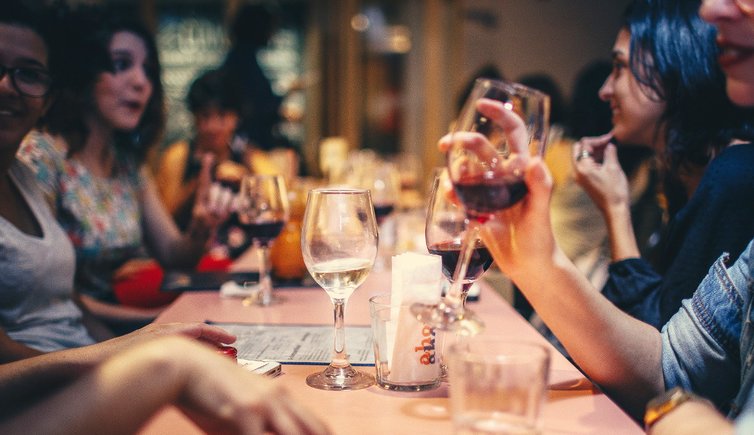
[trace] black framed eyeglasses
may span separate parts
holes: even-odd
[[[0,65],[0,81],[8,74],[12,84],[16,91],[25,96],[32,97],[44,97],[50,92],[53,82],[51,75],[47,71],[36,68],[18,67],[12,68]]]

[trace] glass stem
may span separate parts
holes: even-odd
[[[475,242],[477,238],[478,226],[476,220],[470,219],[461,248],[453,279],[450,287],[445,298],[445,303],[450,306],[455,308],[464,306],[466,296],[464,289],[464,280],[467,273],[469,263],[475,247]]]
[[[347,299],[343,298],[341,299],[333,299],[334,313],[334,326],[335,330],[334,339],[334,348],[331,366],[341,368],[349,366],[345,346],[345,333],[344,324],[345,306]]]
[[[462,306],[465,307],[466,306],[466,302],[470,288],[472,287],[474,283],[472,282],[464,282],[462,286],[462,297],[461,295],[462,302]]]
[[[266,306],[272,304],[272,284],[270,275],[269,258],[270,258],[269,251],[269,247],[265,244],[260,244],[256,246],[258,255],[259,267],[260,305]]]

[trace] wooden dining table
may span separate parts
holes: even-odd
[[[327,424],[334,434],[430,434],[435,435],[452,433],[447,384],[442,384],[438,389],[422,392],[391,392],[375,386],[355,391],[324,391],[309,387],[305,381],[306,376],[324,367],[308,365],[284,364],[281,375],[273,381],[283,383],[292,398],[304,404]],[[639,425],[598,389],[571,363],[554,348],[489,285],[483,283],[479,300],[468,305],[485,321],[486,327],[482,334],[506,337],[542,343],[551,349],[550,385],[542,415],[544,434],[638,434],[643,432]],[[220,297],[219,291],[185,292],[157,318],[156,322],[201,321],[276,324],[302,324],[327,325],[333,322],[332,305],[325,291],[317,287],[275,288],[275,293],[284,299],[283,303],[266,307],[242,304],[241,299]],[[389,272],[373,272],[367,280],[351,297],[346,308],[346,326],[370,324],[368,300],[371,296],[390,291],[391,281]],[[144,434],[193,434],[202,432],[176,409],[168,407],[153,417],[140,431]],[[357,368],[373,373],[373,365]]]

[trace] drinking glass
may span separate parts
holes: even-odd
[[[519,84],[487,79],[477,79],[451,132],[445,139],[450,141],[450,147],[447,153],[447,164],[449,176],[458,199],[464,206],[469,222],[451,286],[442,302],[435,307],[414,307],[414,311],[420,320],[443,330],[455,330],[462,329],[469,334],[475,334],[483,328],[482,321],[463,307],[463,285],[478,238],[478,225],[493,217],[495,213],[513,205],[525,196],[527,190],[523,177],[530,157],[543,155],[549,124],[549,98],[546,94]],[[506,111],[512,111],[522,123],[524,128],[510,117]]]
[[[432,185],[425,228],[425,238],[428,251],[433,254],[439,255],[442,259],[442,270],[445,277],[452,283],[454,279],[454,275],[469,224],[469,219],[464,208],[449,198],[448,193],[452,188],[448,173],[447,168],[441,168],[437,171]],[[464,306],[468,290],[473,284],[492,264],[492,256],[478,236],[474,242],[467,270],[462,282],[462,302]]]
[[[366,174],[366,183],[365,188],[369,189],[374,205],[377,222],[378,226],[382,225],[386,218],[394,211],[400,195],[400,174],[394,163],[385,161],[378,161],[370,174]]]
[[[270,275],[270,262],[269,249],[275,238],[279,235],[289,216],[289,208],[287,191],[283,177],[278,175],[254,175],[243,177],[237,207],[237,213],[239,225],[251,240],[259,256],[259,290],[254,297],[247,298],[243,303],[247,304],[254,303],[258,305],[267,306],[280,300],[272,295],[272,281]]]
[[[327,390],[353,390],[369,387],[375,383],[374,377],[354,369],[349,363],[345,347],[344,314],[348,299],[356,288],[364,282],[373,266],[377,252],[378,236],[374,210],[369,191],[362,189],[324,189],[310,190],[304,216],[302,234],[302,251],[306,267],[314,279],[327,293],[333,303],[335,335],[332,361],[324,371],[307,376],[307,384],[315,388]]]
[[[510,340],[492,336],[478,336],[453,345],[448,353],[451,412],[455,434],[538,434],[542,432],[542,411],[547,395],[550,361],[550,352],[546,347],[536,343]]]

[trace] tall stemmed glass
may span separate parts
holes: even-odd
[[[435,307],[413,307],[419,319],[438,328],[448,330],[460,330],[469,334],[478,333],[483,327],[483,322],[470,311],[463,306],[463,284],[478,237],[478,225],[494,217],[495,213],[511,206],[523,198],[528,190],[523,179],[526,166],[531,157],[543,155],[549,124],[549,96],[538,91],[519,84],[487,79],[478,79],[461,112],[450,135],[443,139],[451,142],[447,155],[447,166],[456,196],[464,206],[469,220],[469,225],[454,275],[453,282],[443,301]],[[518,117],[509,117],[512,111]]]
[[[446,278],[452,283],[464,240],[469,226],[469,219],[463,207],[450,199],[447,193],[453,188],[446,168],[442,168],[437,172],[433,181],[426,220],[425,231],[426,246],[430,253],[438,255],[442,258],[442,270]],[[469,290],[473,283],[492,265],[492,256],[478,236],[474,241],[467,271],[462,281],[462,304],[464,304]]]
[[[243,178],[237,206],[237,212],[239,225],[251,240],[259,256],[259,283],[260,289],[256,296],[245,299],[244,304],[254,303],[258,305],[267,306],[279,300],[272,293],[273,288],[270,273],[270,262],[269,249],[274,239],[278,236],[289,217],[289,208],[287,191],[283,177],[278,175],[251,175]]]
[[[307,376],[307,384],[315,388],[327,390],[354,390],[372,386],[375,381],[372,376],[355,370],[349,363],[345,347],[344,317],[346,303],[353,292],[367,277],[374,263],[377,252],[378,236],[374,211],[369,190],[349,189],[315,189],[309,192],[304,218],[302,233],[302,250],[305,264],[313,278],[326,291],[334,306],[334,321],[335,331],[333,356],[330,365],[323,371]]]
[[[371,174],[367,174],[367,185],[364,187],[370,190],[375,209],[378,226],[382,224],[389,215],[394,211],[400,195],[400,174],[395,164],[391,162],[383,161],[377,161]]]

